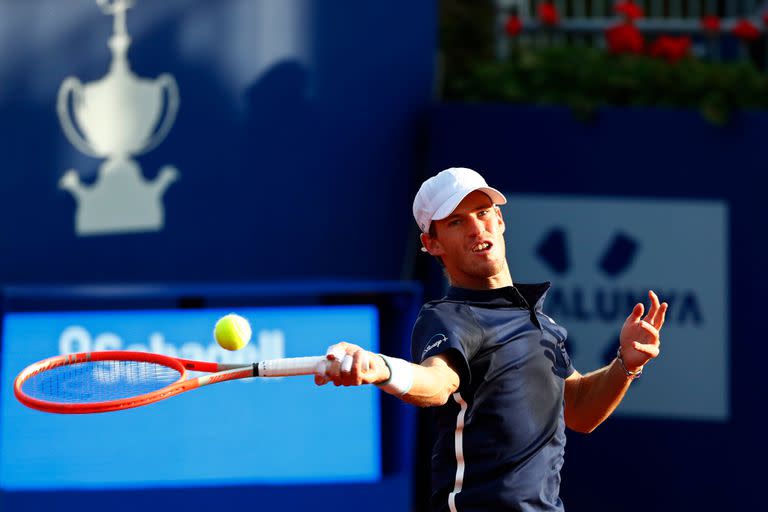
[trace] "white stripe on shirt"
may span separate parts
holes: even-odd
[[[457,465],[454,488],[448,497],[448,504],[451,512],[457,512],[455,501],[456,496],[462,489],[465,464],[463,452],[463,433],[467,404],[461,396],[459,392],[453,394],[454,399],[460,406],[460,410],[458,414],[455,433],[455,449]]]

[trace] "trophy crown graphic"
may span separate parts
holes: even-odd
[[[108,73],[101,79],[84,84],[76,77],[67,77],[59,88],[57,111],[64,134],[73,146],[86,155],[107,159],[99,167],[97,180],[90,188],[81,183],[77,171],[71,169],[66,172],[59,183],[60,187],[69,191],[77,200],[76,229],[77,235],[88,235],[127,232],[155,231],[163,228],[164,212],[161,198],[168,186],[178,178],[178,171],[172,166],[164,166],[151,184],[143,178],[141,168],[132,157],[148,152],[162,142],[172,127],[179,106],[179,96],[176,82],[172,75],[165,73],[152,80],[138,77],[131,71],[127,56],[131,41],[126,24],[126,11],[134,5],[134,0],[95,0],[105,14],[113,16],[113,33],[108,42],[112,58]]]

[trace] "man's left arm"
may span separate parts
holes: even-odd
[[[668,305],[660,302],[654,291],[649,291],[651,306],[643,319],[644,308],[642,303],[636,304],[623,326],[621,332],[619,349],[622,361],[615,359],[608,365],[598,370],[583,375],[576,371],[565,380],[565,423],[570,429],[587,433],[592,431],[610,415],[620,403],[635,376],[650,359],[657,357],[660,351],[660,331],[663,325]]]

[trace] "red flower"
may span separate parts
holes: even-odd
[[[626,0],[615,4],[614,9],[615,13],[621,14],[628,20],[633,20],[641,18],[644,16],[643,9],[639,6],[635,4],[633,0]]]
[[[661,36],[650,46],[649,53],[652,56],[662,58],[670,62],[676,62],[689,55],[692,43],[691,38],[686,36],[677,37],[665,36]]]
[[[606,31],[606,38],[608,46],[610,52],[615,54],[628,53],[639,54],[643,52],[644,44],[644,39],[642,33],[632,24],[628,22],[609,27]]]
[[[518,35],[522,30],[522,23],[520,19],[517,15],[510,15],[505,24],[505,31],[510,37],[514,37]]]
[[[701,25],[704,30],[709,33],[715,33],[720,31],[720,25],[721,27],[720,19],[715,15],[706,15],[701,18]]]
[[[538,14],[539,20],[543,25],[550,26],[556,26],[559,22],[559,14],[556,7],[553,2],[550,0],[538,5]]]
[[[745,19],[742,19],[736,24],[732,30],[732,33],[737,37],[745,41],[753,41],[759,38],[761,34],[759,29],[753,24],[749,21]]]

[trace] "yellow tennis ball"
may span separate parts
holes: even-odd
[[[242,349],[250,340],[252,333],[250,325],[246,319],[236,314],[228,314],[217,321],[214,330],[214,337],[219,345],[224,349],[232,351]]]

